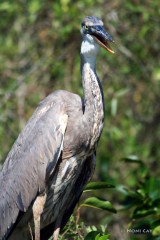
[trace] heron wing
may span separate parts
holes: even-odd
[[[4,164],[3,169],[0,175],[0,239],[5,239],[16,224],[17,219],[20,213],[24,213],[32,203],[38,194],[42,193],[45,189],[47,180],[53,172],[60,155],[63,148],[63,143],[64,135],[67,124],[68,117],[65,112],[64,105],[58,98],[56,94],[52,94],[47,97],[38,107],[22,132],[19,136],[12,148]]]

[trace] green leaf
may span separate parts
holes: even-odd
[[[144,209],[136,209],[134,212],[132,217],[136,219],[139,218],[140,218],[154,214],[155,214],[156,211],[152,209],[147,210],[143,208]]]
[[[97,231],[93,231],[89,233],[85,236],[84,240],[94,240],[96,237],[98,233],[99,235],[99,232]]]
[[[160,226],[160,219],[152,221],[151,225],[152,229],[156,228],[156,227]]]
[[[10,13],[15,11],[16,10],[15,5],[8,3],[10,2],[5,1],[3,2],[1,2],[0,5],[0,11],[6,11],[10,12]]]
[[[129,163],[138,163],[143,164],[142,160],[139,159],[138,156],[134,155],[129,155],[131,156],[125,157],[121,160],[123,160]]]
[[[89,197],[91,198],[87,198],[81,205],[81,207],[84,206],[96,208],[101,209],[115,213],[117,212],[116,210],[109,201],[102,200],[98,198],[94,197]]]
[[[98,240],[109,240],[109,238],[110,234],[106,234],[108,235],[101,236]]]
[[[115,93],[115,95],[117,98],[122,97],[128,93],[129,91],[130,93],[130,89],[126,88],[125,89],[121,89]]]
[[[144,185],[144,189],[153,201],[157,200],[159,198],[160,194],[160,179],[155,177],[151,177],[147,179],[146,180]]]
[[[111,184],[104,182],[91,182],[87,184],[84,190],[85,191],[89,191],[102,189],[109,188],[115,188],[115,186]]]
[[[155,236],[160,236],[160,225],[156,227],[155,227],[152,232],[152,235]]]
[[[146,191],[145,193],[144,189],[138,189],[137,191],[144,199],[146,196]]]
[[[136,191],[131,190],[126,187],[122,185],[119,185],[117,188],[118,192],[119,191],[126,196],[128,196],[141,202],[143,199],[142,195],[138,192]]]
[[[100,232],[95,238],[95,240],[99,240],[101,235]]]
[[[116,116],[118,106],[118,102],[116,98],[113,98],[111,101],[111,112],[112,116]]]

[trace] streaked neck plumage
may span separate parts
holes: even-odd
[[[102,131],[104,118],[104,106],[103,93],[102,89],[101,84],[96,73],[96,57],[99,51],[99,46],[92,37],[93,36],[86,36],[88,37],[83,37],[83,39],[81,47],[81,68],[82,80],[84,95],[84,102],[85,106],[84,115],[87,121],[89,122],[90,130],[92,136],[91,141],[91,145],[95,145],[99,139],[100,136]]]

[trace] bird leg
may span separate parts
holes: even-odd
[[[33,216],[35,228],[35,240],[40,240],[40,225],[41,215],[43,211],[46,200],[46,194],[43,195],[39,196],[38,196],[35,201],[33,205]]]
[[[55,227],[53,234],[53,240],[58,240],[58,238],[60,230],[62,216],[60,217],[56,220]]]
[[[31,240],[34,240],[33,235],[32,229],[30,223],[28,223],[29,231],[31,236]]]
[[[54,231],[53,236],[53,240],[58,240],[59,233],[60,231],[60,227],[57,227]]]

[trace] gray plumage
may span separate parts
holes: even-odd
[[[104,118],[104,104],[102,88],[95,69],[96,57],[99,50],[99,44],[106,49],[113,53],[107,42],[112,40],[111,36],[104,30],[102,21],[95,17],[87,17],[83,20],[81,31],[82,36],[81,57],[81,67],[82,81],[84,92],[84,99],[82,100],[78,95],[62,90],[52,93],[41,102],[16,141],[7,157],[0,175],[0,239],[12,239],[10,240],[31,239],[32,233],[36,240],[48,239],[54,232],[54,240],[57,240],[59,231],[67,222],[83,190],[83,188],[92,175],[95,167],[95,151],[102,131]]]

